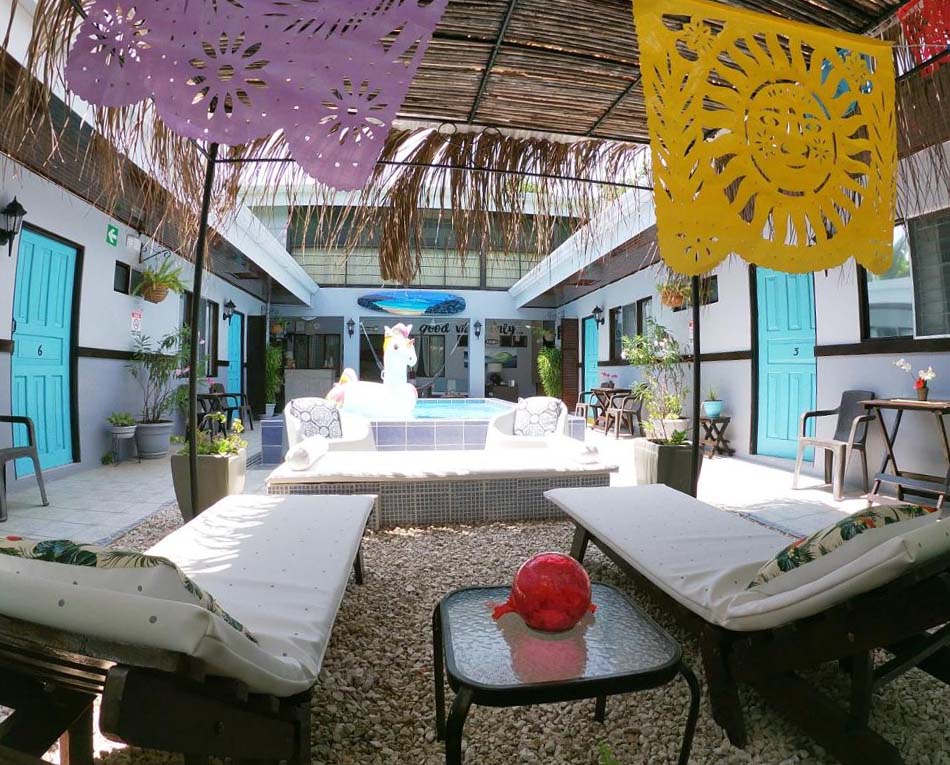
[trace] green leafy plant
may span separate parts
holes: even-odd
[[[605,743],[601,742],[598,746],[598,757],[599,765],[620,765],[619,760],[617,760],[610,747]]]
[[[166,258],[157,268],[147,267],[141,272],[140,281],[133,290],[133,294],[144,296],[153,291],[169,291],[183,295],[187,288],[181,278],[182,268],[176,267],[171,258]]]
[[[555,347],[546,347],[538,350],[537,366],[541,382],[545,395],[556,398],[560,398],[562,394],[562,354],[560,349]]]
[[[719,401],[717,389],[711,387],[708,391],[706,401]]]
[[[143,404],[140,423],[155,423],[162,422],[175,405],[178,394],[177,380],[188,374],[188,363],[190,352],[190,334],[187,326],[154,341],[143,335],[137,339],[133,349],[132,360],[127,366],[133,378],[139,385],[143,396]]]
[[[687,434],[686,431],[680,430],[674,430],[670,436],[668,442],[671,445],[682,445],[686,443]]]
[[[115,462],[115,458],[111,450],[103,454],[100,460],[101,464],[105,466],[111,465]]]
[[[241,437],[245,429],[239,418],[234,420],[229,432],[222,432],[227,420],[224,413],[217,412],[206,415],[206,421],[214,423],[214,432],[199,429],[196,439],[196,453],[200,456],[230,456],[237,455],[240,450],[247,447],[247,441]],[[189,453],[189,447],[186,439],[176,436],[171,439],[173,443],[183,445],[178,454],[185,455]]]
[[[657,291],[661,298],[662,303],[668,307],[673,308],[678,308],[684,305],[690,300],[691,294],[691,286],[689,280],[677,275],[671,275],[670,278],[657,284]]]
[[[264,381],[265,395],[265,399],[267,403],[276,403],[277,395],[281,383],[283,370],[283,351],[278,345],[268,344],[265,355],[265,377]]]
[[[134,417],[131,413],[123,412],[113,412],[107,419],[108,424],[114,427],[130,427],[135,425],[136,421]]]
[[[679,343],[669,331],[651,318],[648,322],[644,334],[622,338],[624,356],[630,364],[640,367],[643,379],[632,391],[643,403],[647,418],[655,430],[658,426],[661,433],[654,432],[654,439],[668,443],[671,435],[666,432],[665,420],[681,419],[686,397],[689,391],[685,383],[687,367],[682,358],[690,353],[689,347]]]

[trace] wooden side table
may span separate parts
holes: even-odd
[[[731,456],[735,454],[735,449],[731,447],[730,441],[725,435],[731,421],[731,417],[720,416],[716,417],[700,416],[700,422],[703,428],[703,435],[700,441],[704,448],[709,448],[709,458],[713,457],[717,454]]]
[[[446,765],[461,765],[463,725],[472,704],[500,707],[531,705],[595,698],[595,720],[604,722],[607,696],[659,687],[682,675],[689,687],[691,697],[678,764],[687,765],[699,712],[700,688],[695,676],[682,659],[681,645],[615,587],[594,583],[592,598],[598,609],[572,629],[561,633],[543,633],[528,628],[518,614],[507,614],[494,622],[491,607],[507,601],[510,587],[475,587],[458,590],[444,597],[433,613],[433,647],[437,737],[446,741]],[[456,696],[446,722],[444,679],[445,673]]]

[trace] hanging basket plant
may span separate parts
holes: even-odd
[[[672,280],[656,285],[663,305],[672,309],[677,309],[683,307],[689,299],[690,291],[690,287],[687,282],[680,280]]]
[[[142,271],[141,280],[134,290],[134,294],[139,295],[149,302],[157,304],[163,302],[171,291],[181,295],[187,290],[181,279],[182,267],[175,267],[170,259],[166,259],[156,268],[147,267]]]

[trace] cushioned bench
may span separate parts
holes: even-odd
[[[950,621],[950,521],[935,513],[864,531],[825,556],[751,587],[759,569],[795,539],[728,512],[720,510],[661,485],[596,489],[566,489],[547,492],[545,496],[574,522],[576,529],[571,555],[582,561],[589,541],[594,543],[680,621],[698,633],[714,716],[737,746],[745,742],[745,727],[736,684],[745,681],[804,728],[841,761],[858,765],[903,762],[895,748],[867,726],[872,692],[915,665],[950,683],[950,632],[931,630]],[[831,660],[839,660],[852,676],[851,707],[844,712],[797,673]],[[885,647],[895,658],[875,668],[871,652]]]
[[[372,493],[378,496],[375,526],[419,526],[448,523],[476,523],[553,518],[561,514],[543,499],[545,490],[564,487],[607,486],[616,466],[605,464],[573,439],[564,438],[561,446],[551,448],[405,452],[326,453],[306,470],[296,470],[286,463],[274,470],[267,479],[267,492],[272,495]]]
[[[103,694],[100,725],[105,734],[133,745],[195,755],[285,759],[293,763],[310,762],[309,702],[350,573],[358,561],[362,535],[376,498],[367,496],[281,498],[249,495],[225,498],[147,552],[169,560],[179,568],[150,559],[137,566],[135,556],[87,547],[62,548],[79,566],[0,553],[0,704],[14,708],[13,722],[0,731],[0,745],[40,756],[65,730],[83,736],[94,695]],[[64,710],[60,718],[50,712],[59,700]],[[26,546],[31,555],[50,550]],[[89,564],[89,555],[99,559],[95,568]]]

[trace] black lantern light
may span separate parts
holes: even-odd
[[[223,316],[224,320],[230,323],[231,320],[235,313],[236,305],[230,298],[224,303]]]
[[[605,320],[603,316],[603,309],[598,306],[592,310],[592,314],[596,324],[600,325],[604,324]]]
[[[482,327],[482,323],[476,320],[473,326],[474,332],[476,338],[480,338]]]
[[[351,337],[354,335],[356,326],[354,319],[350,318],[346,325],[349,337]]]
[[[23,220],[27,212],[14,196],[14,199],[4,207],[2,211],[3,223],[0,229],[0,245],[7,243],[9,248],[8,256],[12,256],[13,243],[16,237],[20,232]]]

